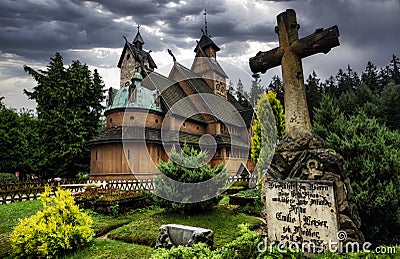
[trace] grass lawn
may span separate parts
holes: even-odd
[[[42,204],[40,200],[28,200],[30,201],[25,201],[12,203],[8,204],[0,204],[0,235],[10,233],[14,227],[18,224],[19,220],[20,219],[34,215],[37,211],[43,209]]]
[[[42,209],[42,204],[40,200],[28,200],[30,201],[25,201],[7,204],[1,204],[0,207],[0,258],[7,256],[10,248],[10,245],[8,241],[9,236],[11,233],[13,228],[18,224],[20,219],[34,215],[37,211]]]
[[[233,240],[239,236],[238,225],[242,223],[246,223],[253,229],[259,226],[262,220],[241,213],[235,214],[226,208],[217,207],[209,211],[199,214],[189,216],[189,215],[165,212],[163,209],[158,209],[144,210],[137,212],[132,222],[114,230],[109,233],[108,237],[113,239],[131,243],[141,244],[153,247],[158,236],[158,230],[161,225],[174,223],[210,229],[214,231],[214,245],[218,248]]]
[[[250,228],[255,228],[260,225],[261,221],[257,218],[240,213],[234,213],[227,209],[218,207],[210,211],[195,215],[186,215],[178,213],[171,213],[159,208],[141,209],[129,212],[118,217],[106,216],[88,210],[84,211],[91,216],[94,222],[93,227],[97,237],[109,232],[108,237],[113,239],[94,239],[88,246],[77,252],[64,256],[64,258],[149,258],[153,250],[158,234],[159,227],[163,224],[174,223],[212,229],[214,232],[214,241],[215,247],[220,247],[238,237],[238,224],[243,223],[249,224]],[[0,246],[3,253],[0,252],[0,257],[6,257],[9,246],[7,238],[11,233],[13,228],[18,224],[18,219],[34,215],[37,211],[42,209],[42,205],[40,200],[32,200],[3,205],[0,205]]]
[[[81,250],[69,255],[64,256],[63,258],[68,259],[95,258],[93,259],[108,258],[120,258],[118,259],[127,258],[149,258],[153,252],[153,248],[146,246],[134,244],[127,243],[119,241],[108,239],[94,239],[89,245]]]
[[[93,223],[92,228],[95,232],[95,237],[100,236],[105,234],[109,232],[110,230],[115,229],[126,224],[127,224],[133,220],[136,216],[134,213],[129,212],[125,214],[121,215],[117,217],[108,216],[97,213],[90,210],[85,210],[85,214],[86,213],[93,219]]]

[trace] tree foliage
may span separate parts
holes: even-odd
[[[32,92],[25,90],[25,94],[31,99],[36,101],[41,136],[40,140],[47,155],[43,159],[43,166],[50,177],[53,176],[74,176],[79,172],[83,171],[88,172],[89,168],[89,151],[86,143],[97,134],[99,126],[101,113],[103,108],[101,104],[104,98],[103,93],[103,84],[99,75],[95,69],[93,75],[86,65],[82,64],[78,61],[73,61],[71,65],[67,68],[64,67],[62,56],[57,52],[45,71],[41,70],[37,71],[27,66],[23,68],[35,79],[37,83]]]
[[[35,173],[36,175],[40,170],[40,158],[42,151],[39,139],[39,124],[37,119],[30,114],[25,112],[19,114],[13,110],[8,108],[1,104],[0,109],[0,173],[12,173],[19,172],[23,175]]]
[[[316,72],[314,70],[311,75],[310,74],[308,78],[305,85],[306,89],[306,94],[308,109],[309,115],[311,120],[313,120],[313,110],[318,107],[321,97],[322,94],[320,80],[317,76]]]
[[[253,125],[253,131],[251,152],[251,156],[254,162],[258,164],[258,173],[261,174],[268,166],[276,144],[276,139],[282,138],[285,133],[285,117],[283,112],[283,108],[273,91],[268,93],[260,96],[256,106],[256,110],[257,118]]]
[[[284,92],[283,85],[282,81],[279,76],[276,75],[272,77],[272,81],[271,82],[268,86],[266,92],[274,92],[276,93],[276,97],[280,102],[282,105],[284,102]]]
[[[255,107],[257,101],[262,94],[265,93],[265,89],[261,86],[260,81],[258,78],[259,77],[254,77],[254,79],[252,82],[251,88],[250,91],[250,97],[249,101],[253,108],[254,107]]]
[[[314,131],[324,138],[328,147],[334,149],[344,157],[346,170],[351,181],[355,194],[354,198],[358,206],[362,221],[362,229],[367,240],[373,240],[377,242],[387,242],[392,243],[400,239],[400,200],[398,196],[400,189],[400,149],[400,135],[398,131],[391,131],[384,125],[374,118],[370,118],[362,109],[351,115],[347,116],[340,110],[338,105],[329,96],[324,96],[320,107],[315,113]]]

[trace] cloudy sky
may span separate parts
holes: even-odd
[[[23,64],[42,70],[57,51],[63,55],[65,64],[77,59],[89,65],[91,69],[98,69],[107,87],[119,87],[119,72],[116,66],[124,44],[123,35],[132,40],[136,33],[136,25],[140,24],[141,34],[145,41],[144,49],[152,51],[152,56],[158,66],[161,73],[166,73],[168,65],[172,61],[167,52],[167,48],[171,49],[179,61],[193,60],[196,41],[201,37],[200,28],[204,27],[203,9],[207,9],[208,31],[214,41],[222,49],[218,54],[218,59],[225,64],[229,64],[249,73],[248,59],[261,50],[265,51],[278,46],[278,38],[274,30],[277,15],[289,8],[296,9],[300,37],[307,36],[322,27],[339,26],[341,46],[334,48],[327,55],[319,54],[303,60],[305,77],[314,70],[323,81],[330,75],[335,75],[339,68],[346,68],[348,64],[360,73],[364,70],[367,62],[371,61],[379,68],[387,65],[393,54],[400,57],[400,0],[299,0],[295,1],[243,0],[95,0],[88,1],[73,0],[2,0],[0,4],[0,96],[4,96],[6,105],[15,108],[35,108],[35,103],[24,96],[23,89],[32,89],[36,83],[22,69]],[[262,76],[262,84],[267,85],[274,74],[280,75],[280,68],[274,68]],[[231,75],[227,73],[235,85],[238,79],[238,72]],[[248,79],[241,79],[246,83]]]

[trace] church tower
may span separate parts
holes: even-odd
[[[217,61],[217,53],[220,49],[212,40],[210,35],[208,33],[206,14],[206,9],[205,12],[205,28],[200,30],[204,33],[198,42],[194,50],[196,55],[192,65],[191,70],[196,73],[201,75],[203,79],[207,82],[208,86],[212,89],[215,94],[224,98],[227,98],[226,79],[228,78],[222,68]]]
[[[139,30],[140,26],[137,26],[137,33],[134,39],[131,44],[125,37],[125,44],[117,66],[120,70],[120,87],[127,86],[131,84],[131,80],[136,72],[139,72],[144,79],[151,72],[157,67],[150,54],[151,51],[147,51],[143,50],[144,41],[141,35]]]

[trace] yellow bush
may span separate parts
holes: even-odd
[[[16,256],[38,256],[50,258],[56,255],[69,250],[76,249],[90,242],[95,233],[91,228],[92,220],[88,215],[81,211],[75,203],[70,191],[61,189],[59,186],[55,197],[50,197],[51,187],[46,187],[45,191],[41,196],[41,200],[43,204],[43,210],[37,212],[34,216],[20,220],[19,224],[14,229],[10,238],[12,249]]]

